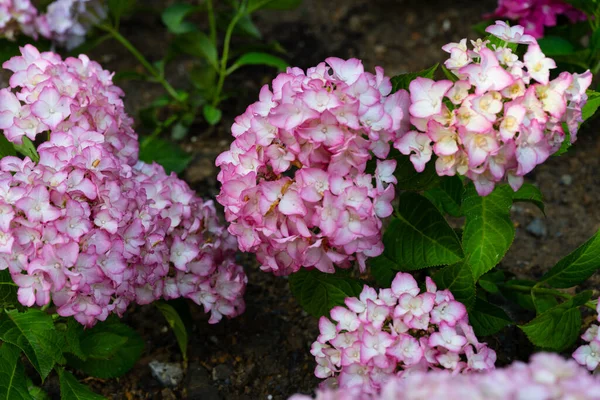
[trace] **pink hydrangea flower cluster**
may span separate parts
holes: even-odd
[[[449,80],[436,81],[419,77],[410,84],[410,120],[415,129],[400,138],[394,145],[402,154],[409,155],[417,171],[422,171],[435,153],[437,157],[435,164],[438,175],[465,175],[473,181],[480,195],[488,195],[496,184],[506,178],[515,191],[522,185],[524,176],[558,150],[565,139],[564,122],[568,127],[571,143],[575,141],[581,118],[581,109],[587,99],[586,90],[592,82],[592,74],[588,71],[580,75],[563,72],[555,79],[550,80],[550,70],[556,68],[555,62],[543,54],[535,39],[525,33],[522,26],[510,27],[499,21],[486,30],[506,43],[527,44],[528,48],[522,60],[507,46],[491,46],[483,40],[472,41],[473,49],[468,48],[466,39],[442,47],[451,55],[444,65],[459,78],[455,83]]]
[[[545,27],[552,27],[557,25],[557,18],[564,15],[572,23],[586,20],[586,15],[563,0],[499,0],[497,8],[493,14],[485,17],[488,18],[494,18],[509,19],[517,22],[525,28],[525,32],[537,38],[543,37]]]
[[[426,371],[432,369],[447,369],[455,373],[493,369],[496,358],[495,352],[483,343],[479,343],[469,323],[465,305],[455,300],[450,290],[438,290],[431,278],[426,277],[426,292],[421,293],[416,281],[409,273],[398,273],[394,279],[391,288],[377,291],[365,285],[359,298],[349,298],[345,300],[346,307],[334,307],[330,313],[331,319],[322,316],[319,322],[320,335],[311,348],[311,353],[316,357],[317,365],[315,375],[320,378],[334,377],[335,383],[342,388],[358,387],[362,393],[376,393],[394,376],[409,375],[417,371]]]
[[[391,215],[396,179],[393,174],[396,164],[395,160],[384,160],[390,151],[390,142],[407,130],[404,117],[410,99],[404,89],[391,95],[392,85],[379,66],[375,75],[365,72],[361,60],[329,58],[325,62],[305,72],[298,68],[290,68],[272,81],[272,92],[266,84],[261,90],[259,101],[249,106],[245,113],[237,118],[231,130],[235,139],[229,150],[218,156],[216,163],[221,169],[218,176],[222,189],[217,199],[225,208],[227,220],[231,223],[229,231],[238,238],[239,248],[244,251],[255,252],[263,270],[283,276],[292,273],[303,267],[315,267],[324,272],[334,272],[334,264],[347,269],[355,259],[364,268],[366,258],[382,254],[381,218]],[[369,160],[377,165],[373,175],[366,171]]]
[[[26,35],[37,39],[38,32],[36,28],[36,23],[38,16],[37,10],[30,0],[0,0],[0,36],[4,36],[13,41],[20,32]]]
[[[589,371],[595,371],[600,363],[600,326],[596,324],[592,324],[581,337],[585,341],[588,343],[579,347],[573,354],[573,358],[581,365],[586,367]],[[597,321],[600,322],[600,301],[597,305]]]
[[[40,14],[30,0],[0,0],[0,35],[13,40],[19,32],[36,39],[41,36],[69,49],[73,49],[83,43],[86,34],[94,24],[106,18],[107,14],[105,2],[101,0],[56,0],[47,6],[46,14]]]
[[[41,53],[28,44],[19,56],[4,63],[4,67],[14,72],[10,80],[11,89],[0,89],[0,128],[11,142],[20,143],[25,136],[33,140],[43,134],[49,138],[38,146],[39,161],[7,156],[0,161],[0,270],[8,269],[18,289],[18,299],[24,306],[43,306],[52,301],[60,316],[71,316],[88,327],[112,313],[122,315],[130,303],[147,304],[157,299],[190,298],[211,313],[210,323],[218,322],[224,316],[233,317],[244,311],[243,295],[247,279],[242,268],[234,263],[235,241],[218,222],[214,204],[196,197],[192,190],[174,174],[167,176],[161,165],[138,162],[137,136],[131,127],[132,120],[124,113],[121,90],[112,83],[112,75],[85,56],[63,60],[54,53]]]
[[[411,400],[434,399],[461,400],[481,400],[488,399],[499,400],[532,399],[538,400],[567,399],[594,400],[600,398],[600,380],[572,361],[551,353],[540,353],[533,355],[529,364],[518,361],[505,368],[474,374],[455,375],[447,371],[422,372],[392,379],[386,384],[381,392],[373,394],[361,391],[359,387],[346,389],[326,389],[317,391],[316,400]],[[294,395],[288,400],[311,400],[312,396]]]

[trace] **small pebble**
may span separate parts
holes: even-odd
[[[568,174],[563,174],[560,179],[560,183],[565,186],[569,186],[571,185],[573,181],[573,177],[572,176]]]
[[[164,363],[156,360],[152,360],[149,364],[153,377],[155,378],[164,386],[176,387],[183,378],[183,371],[181,367],[178,363]]]
[[[544,221],[540,218],[535,218],[532,222],[527,225],[526,230],[526,231],[534,236],[539,237],[543,237],[547,236],[547,227]]]

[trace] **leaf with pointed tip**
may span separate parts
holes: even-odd
[[[16,346],[9,343],[4,343],[0,348],[0,399],[15,400],[30,400],[32,399],[27,388],[27,381],[24,367],[20,360],[21,350]]]
[[[476,292],[475,283],[469,266],[466,262],[462,261],[455,264],[447,266],[442,269],[433,275],[433,278],[439,289],[449,289],[452,293],[457,301],[463,303],[468,310],[471,309],[475,301]]]
[[[498,307],[478,297],[473,308],[469,313],[469,321],[473,328],[477,336],[485,336],[492,335],[496,333],[506,326],[512,323],[512,321],[505,311]]]
[[[61,396],[61,400],[106,400],[104,397],[93,392],[87,386],[80,383],[71,373],[61,368],[58,370],[60,386]]]

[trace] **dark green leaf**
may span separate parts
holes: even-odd
[[[408,73],[395,76],[391,78],[393,88],[393,92],[395,92],[402,89],[407,90],[409,89],[410,82],[419,77],[433,79],[439,64],[435,64],[435,65],[427,69],[418,72],[412,73]]]
[[[21,153],[21,154],[30,158],[33,162],[38,162],[40,158],[38,153],[34,145],[29,138],[23,136],[21,145],[13,144],[13,145],[17,152]]]
[[[280,71],[284,71],[289,65],[288,63],[279,57],[267,53],[255,52],[244,53],[240,58],[238,58],[235,62],[227,71],[227,74],[230,74],[234,71],[243,66],[250,65],[263,65],[270,66],[276,68]]]
[[[136,0],[108,0],[108,8],[112,16],[115,21],[119,21],[122,16],[132,11],[135,5]]]
[[[257,10],[262,9],[284,10],[293,9],[299,6],[302,2],[302,0],[249,0],[247,7],[247,12],[251,13]]]
[[[60,384],[61,398],[63,400],[105,400],[105,398],[91,391],[87,386],[80,383],[70,372],[61,369],[58,370]]]
[[[473,328],[477,336],[488,336],[496,333],[506,326],[512,323],[510,317],[506,314],[504,310],[478,297],[473,308],[469,313],[469,321]]]
[[[81,348],[86,357],[85,361],[67,354],[67,358],[69,365],[95,377],[107,379],[122,376],[132,368],[139,358],[144,348],[144,343],[142,338],[132,329],[126,325],[116,322],[99,323],[91,329],[85,330],[81,336]]]
[[[308,313],[316,317],[327,315],[332,308],[339,305],[344,305],[344,299],[348,297],[355,297],[359,295],[364,285],[359,281],[346,276],[342,273],[332,274],[323,273],[317,270],[307,270],[303,268],[289,277],[290,289],[304,310]]]
[[[14,345],[20,348],[26,355],[40,375],[42,380],[46,378],[56,363],[65,362],[62,356],[61,339],[56,331],[51,317],[47,314],[39,310],[31,308],[24,312],[16,310],[5,311],[0,317],[0,340]]]
[[[557,306],[552,308],[541,314],[527,324],[519,326],[525,333],[529,339],[533,344],[542,348],[557,351],[563,351],[568,349],[575,343],[579,336],[581,327],[581,314],[578,307],[588,301],[591,296],[591,291],[587,291],[579,294],[573,298]]]
[[[32,381],[29,379],[27,379],[27,389],[32,399],[33,400],[50,400],[50,398],[46,392],[42,389],[39,387],[34,385]]]
[[[587,91],[588,99],[586,103],[582,109],[582,118],[584,122],[594,116],[600,106],[600,93],[592,91]]]
[[[468,264],[464,262],[460,262],[449,266],[442,269],[433,275],[433,278],[439,289],[449,289],[452,293],[457,301],[463,303],[469,310],[473,305],[476,293],[475,285],[472,274]]]
[[[440,178],[437,174],[434,161],[427,163],[424,171],[420,173],[415,170],[414,166],[410,160],[410,157],[400,154],[396,149],[392,149],[389,159],[394,158],[397,162],[397,166],[394,175],[397,179],[398,182],[396,188],[400,190],[408,190],[417,191],[430,189],[438,185]]]
[[[532,298],[537,314],[541,314],[550,309],[558,305],[559,303],[555,296],[551,295],[545,295],[535,294],[535,292],[531,293]]]
[[[462,241],[467,261],[471,266],[473,274],[475,280],[496,266],[504,256],[514,238],[515,230],[510,217],[510,208],[512,204],[513,192],[507,185],[497,186],[492,193],[484,197],[478,195],[473,184],[468,184],[464,195],[462,208],[466,219]]]
[[[571,146],[572,146],[571,141],[571,136],[568,127],[566,123],[563,123],[562,126],[565,133],[565,136],[562,143],[561,142],[561,146],[557,152],[552,155],[554,156],[560,156],[568,151]]]
[[[542,38],[538,39],[538,43],[541,48],[543,52],[546,56],[551,57],[559,55],[570,55],[575,51],[575,47],[569,41],[564,38],[557,36],[545,36]]]
[[[7,140],[5,136],[2,134],[0,134],[0,158],[2,158],[6,156],[16,156],[17,154],[13,144]]]
[[[180,51],[198,58],[205,59],[216,69],[218,69],[218,56],[217,49],[209,37],[201,31],[194,31],[178,35],[175,44]]]
[[[501,271],[490,271],[479,278],[478,282],[479,286],[487,292],[495,294],[500,292],[498,285],[504,283],[505,277],[504,273]]]
[[[0,399],[13,400],[30,400],[32,399],[27,388],[27,384],[24,366],[20,361],[21,351],[17,346],[8,343],[4,343],[0,348]]]
[[[598,6],[598,2],[595,0],[565,0],[565,2],[570,4],[574,7],[590,15],[592,15],[596,14]]]
[[[161,312],[167,321],[174,333],[178,343],[180,349],[183,356],[184,361],[187,360],[188,333],[183,321],[176,310],[170,305],[162,301],[154,302],[154,304]]]
[[[450,81],[454,82],[458,81],[458,77],[451,71],[446,68],[442,63],[441,67],[443,72],[447,79],[452,80]]]
[[[258,40],[262,40],[262,35],[260,31],[253,22],[250,15],[247,14],[240,18],[236,26],[240,31]]]
[[[172,172],[179,173],[183,172],[194,156],[192,156],[182,150],[180,147],[173,143],[159,138],[154,138],[150,139],[146,138],[142,140],[140,147],[139,160],[149,163],[154,161],[163,166],[168,174]]]
[[[600,230],[586,242],[574,251],[562,259],[541,278],[541,282],[544,282],[556,288],[566,288],[578,285],[594,274],[600,267]]]
[[[206,104],[203,108],[203,114],[206,121],[211,125],[215,125],[221,120],[222,114],[221,110],[209,104]]]
[[[440,211],[455,217],[459,217],[462,216],[461,207],[464,188],[462,181],[458,176],[454,176],[450,177],[441,177],[439,186],[428,190],[424,194]]]
[[[534,311],[536,310],[532,297],[530,292],[524,294],[522,291],[518,290],[511,289],[511,286],[523,286],[532,287],[537,283],[533,281],[513,279],[508,281],[507,281],[505,285],[500,287],[501,293],[509,300],[523,308],[527,310]]]
[[[181,34],[191,32],[196,30],[196,26],[192,23],[184,20],[186,16],[195,11],[198,10],[198,7],[190,4],[180,3],[175,3],[165,9],[161,15],[161,19],[170,32],[176,34]]]
[[[543,196],[539,188],[533,185],[528,183],[524,183],[518,191],[513,193],[513,202],[529,202],[535,205],[545,214],[545,209],[543,200]]]
[[[86,359],[86,355],[82,352],[80,338],[84,330],[81,324],[73,319],[70,319],[66,322],[60,322],[55,324],[57,332],[63,335],[64,339],[65,347],[61,350],[65,353],[70,353],[75,355],[81,359]]]
[[[395,270],[408,271],[429,267],[456,263],[463,258],[463,254],[458,237],[440,213],[430,201],[418,194],[411,192],[403,192],[399,200],[399,208],[383,236],[384,248],[384,253],[371,261]]]
[[[389,262],[389,265],[387,259],[380,259],[380,257],[376,257],[367,261],[368,262],[371,276],[375,279],[376,283],[381,287],[387,288],[391,286],[391,283],[398,272],[395,268],[395,264]]]
[[[8,270],[2,270],[0,273],[0,310],[8,308],[12,308],[19,307],[20,303],[18,302],[17,293],[18,288],[12,280],[11,276]]]

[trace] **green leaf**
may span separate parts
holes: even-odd
[[[279,57],[267,53],[257,52],[250,52],[244,54],[239,58],[235,62],[232,66],[228,68],[227,73],[228,75],[243,66],[250,65],[263,65],[270,66],[276,68],[280,71],[284,71],[289,65],[288,63]]]
[[[201,31],[193,31],[178,35],[176,40],[175,45],[180,51],[198,58],[205,59],[216,69],[218,69],[218,54],[217,49],[209,37]]]
[[[358,296],[363,288],[363,284],[359,281],[351,278],[340,272],[333,274],[328,274],[315,270],[307,270],[303,268],[289,277],[290,289],[304,310],[308,313],[316,317],[327,315],[334,306],[344,305],[344,298]]]
[[[450,177],[441,177],[439,186],[431,189],[425,192],[424,196],[430,200],[440,211],[455,217],[459,217],[462,216],[461,208],[464,189],[461,179],[457,176]]]
[[[58,333],[63,335],[65,346],[62,350],[64,354],[65,353],[70,353],[75,355],[81,359],[86,359],[87,356],[82,352],[80,338],[84,330],[83,329],[82,325],[73,319],[68,319],[67,323],[61,322],[55,324],[56,329]]]
[[[302,2],[302,0],[249,0],[247,7],[247,13],[251,13],[257,10],[262,9],[285,10],[293,9],[298,7]]]
[[[50,398],[46,392],[38,386],[34,385],[32,381],[28,378],[27,381],[27,389],[31,398],[34,400],[50,400]]]
[[[539,188],[533,185],[528,183],[524,183],[518,191],[513,193],[513,202],[527,202],[531,203],[535,205],[545,214],[545,208],[543,200],[543,196]]]
[[[29,138],[23,136],[21,145],[13,144],[13,145],[17,152],[21,153],[23,155],[29,157],[33,161],[37,163],[40,158],[38,153],[34,145]]]
[[[80,337],[82,350],[86,357],[86,361],[67,354],[67,360],[69,365],[82,371],[92,376],[105,379],[119,377],[128,372],[135,364],[139,358],[144,348],[144,341],[133,329],[121,323],[109,322],[99,323],[91,329],[85,330]]]
[[[162,301],[154,302],[154,304],[161,312],[174,332],[180,349],[183,356],[184,361],[188,361],[187,360],[188,333],[184,323],[176,310],[170,305]]]
[[[17,153],[13,144],[7,140],[7,138],[2,134],[0,134],[0,158],[2,158],[6,156],[15,156],[18,154]]]
[[[435,64],[435,65],[427,69],[417,72],[411,73],[407,73],[395,76],[391,78],[392,88],[393,86],[392,93],[402,89],[407,90],[409,89],[410,82],[419,77],[433,79],[439,64]]]
[[[28,358],[43,380],[46,378],[56,363],[64,362],[62,355],[61,342],[60,337],[56,331],[51,317],[47,314],[39,310],[31,308],[24,312],[16,310],[7,310],[0,317],[0,340],[14,345],[20,348]]]
[[[380,263],[394,270],[409,271],[429,267],[456,263],[464,257],[459,240],[456,234],[433,204],[423,196],[412,192],[403,192],[399,200],[399,208],[383,236],[384,248],[384,253],[371,261],[375,263]]]
[[[506,326],[512,323],[512,321],[505,311],[498,307],[478,297],[473,308],[469,313],[469,321],[473,328],[477,336],[488,336],[496,333]]]
[[[582,109],[582,118],[584,122],[594,116],[600,106],[600,93],[592,91],[587,91],[588,99],[586,103]]]
[[[439,289],[449,289],[452,293],[457,301],[463,303],[468,310],[473,306],[476,294],[475,283],[470,269],[468,264],[464,262],[460,262],[455,264],[447,266],[436,273],[432,277]]]
[[[469,184],[466,189],[463,200],[462,208],[466,219],[462,240],[463,248],[465,252],[467,261],[471,266],[473,274],[475,280],[496,266],[504,256],[514,239],[515,230],[510,217],[510,210],[513,194],[512,190],[508,185],[497,186],[492,193],[484,197],[478,195],[473,184]]]
[[[510,289],[513,285],[533,287],[537,282],[525,280],[513,279],[508,281],[507,281],[505,285],[500,287],[500,291],[504,297],[523,308],[531,311],[535,311],[536,309],[531,293],[524,293],[519,290]]]
[[[27,388],[27,384],[24,366],[20,360],[21,350],[16,346],[5,342],[0,348],[0,399],[15,400],[28,400],[32,399]]]
[[[537,294],[537,296],[533,290],[531,293],[532,298],[537,314],[541,314],[554,307],[558,305],[559,303],[555,296],[551,295],[543,295]]]
[[[409,157],[401,154],[395,149],[392,150],[388,159],[394,159],[397,161],[397,165],[394,175],[397,179],[396,189],[417,191],[430,189],[438,185],[440,178],[437,174],[434,161],[427,163],[424,171],[420,173],[416,171]]]
[[[140,147],[139,160],[149,163],[154,161],[163,166],[167,174],[174,172],[178,174],[184,171],[187,166],[192,160],[193,156],[185,152],[177,145],[169,141],[158,138],[148,138],[143,139]]]
[[[565,2],[570,4],[574,7],[586,13],[586,14],[593,15],[596,13],[598,7],[597,2],[596,0],[564,0]]]
[[[161,15],[162,21],[170,32],[176,34],[181,34],[191,32],[196,30],[196,26],[192,23],[188,21],[184,21],[187,15],[199,9],[198,7],[190,4],[180,3],[175,3],[164,10]]]
[[[447,79],[452,80],[450,81],[454,82],[458,81],[458,77],[451,71],[442,64],[441,67],[443,72]]]
[[[208,104],[206,104],[203,108],[203,114],[206,121],[211,125],[215,125],[221,120],[222,114],[221,110],[212,105]]]
[[[131,12],[134,8],[136,0],[108,0],[108,8],[110,13],[113,17],[114,20],[118,22],[123,15]]]
[[[551,57],[559,55],[570,55],[575,51],[575,47],[569,41],[564,38],[557,36],[545,36],[542,38],[538,39],[538,43],[541,48],[543,52],[546,56]]]
[[[91,391],[87,386],[80,383],[71,373],[60,368],[58,370],[60,386],[61,396],[61,400],[105,400],[105,398]]]
[[[491,271],[481,276],[477,283],[478,283],[481,288],[490,293],[496,294],[500,292],[500,289],[498,285],[504,283],[505,277],[504,273],[501,271]]]
[[[240,18],[236,26],[236,29],[239,29],[242,33],[254,38],[258,40],[262,40],[262,35],[260,31],[253,22],[250,15],[246,14]]]
[[[594,274],[600,267],[600,230],[586,242],[574,251],[562,259],[543,276],[540,281],[556,288],[566,288],[578,285]]]
[[[0,310],[10,308],[15,308],[20,306],[20,303],[18,301],[17,294],[18,286],[14,283],[8,270],[2,270],[0,273]]]
[[[580,334],[581,324],[582,320],[580,310],[577,308],[588,301],[592,293],[591,291],[586,291],[575,296],[571,299],[557,306],[552,308],[541,314],[527,324],[519,326],[525,333],[529,339],[533,344],[542,348],[557,351],[564,351],[570,348],[577,340]]]
[[[398,270],[395,270],[395,264],[391,263],[387,264],[386,265],[387,259],[378,259],[381,257],[375,257],[377,258],[367,260],[369,267],[370,275],[374,278],[377,285],[384,288],[391,287],[391,283],[398,272]]]

